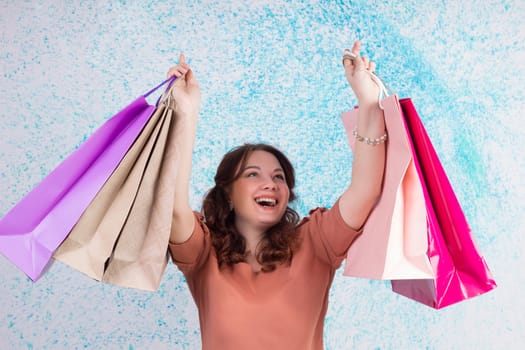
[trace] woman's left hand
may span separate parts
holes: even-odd
[[[358,100],[360,106],[367,106],[377,104],[380,92],[378,85],[372,80],[371,75],[374,71],[376,66],[375,62],[370,61],[368,57],[360,56],[360,42],[356,41],[351,50],[355,57],[354,59],[346,58],[343,59],[343,65],[345,70],[345,74],[348,81]]]

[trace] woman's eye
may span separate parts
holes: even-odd
[[[253,177],[257,176],[257,173],[255,172],[250,172],[246,174],[246,177]]]
[[[275,174],[274,178],[280,180],[284,181],[285,179],[284,175],[280,174],[276,175]]]

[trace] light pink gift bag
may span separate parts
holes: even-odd
[[[402,117],[397,95],[392,95],[382,100],[381,105],[384,110],[386,127],[388,135],[385,171],[382,194],[378,202],[372,211],[363,228],[363,233],[354,241],[347,254],[344,275],[382,280],[399,279],[410,279],[433,278],[434,274],[426,253],[428,245],[425,201],[421,184],[415,167],[410,145]],[[352,132],[357,124],[357,109],[342,114],[343,123],[351,146],[354,149],[355,141]]]

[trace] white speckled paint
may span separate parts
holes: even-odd
[[[110,116],[163,79],[167,68],[175,63],[180,51],[186,52],[203,88],[203,101],[195,153],[191,201],[197,210],[223,152],[245,141],[266,141],[283,148],[297,167],[299,199],[295,208],[304,216],[311,207],[331,205],[347,184],[351,157],[339,114],[356,104],[339,65],[341,50],[358,37],[377,64],[379,73],[400,96],[412,96],[440,156],[499,287],[483,296],[437,311],[392,293],[387,283],[343,277],[340,272],[334,281],[324,337],[327,349],[517,349],[525,343],[524,256],[524,201],[523,112],[525,108],[525,1],[482,0],[448,1],[239,1],[32,1],[4,0],[0,2],[0,216],[4,214]],[[0,256],[0,349],[200,349],[197,313],[181,274],[170,263],[159,291],[152,293],[124,289],[96,282],[56,261],[39,281],[34,284],[5,258]]]

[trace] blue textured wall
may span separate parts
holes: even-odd
[[[299,213],[320,205],[331,205],[348,183],[350,153],[339,115],[356,103],[344,78],[340,60],[341,51],[359,37],[378,66],[379,73],[400,96],[412,96],[434,143],[499,287],[486,295],[437,311],[392,293],[387,283],[336,276],[325,331],[326,349],[511,349],[525,343],[524,256],[524,201],[523,112],[525,108],[525,2],[496,0],[436,1],[243,1],[0,1],[0,190],[0,216],[4,214],[110,116],[161,80],[182,50],[189,58],[203,89],[202,111],[195,150],[191,205],[197,210],[223,152],[244,141],[267,141],[284,148],[298,169]],[[0,257],[0,349],[199,349],[200,343],[196,310],[180,273],[170,263],[158,293],[146,293],[98,283],[56,261],[36,284],[29,280],[4,257]]]

